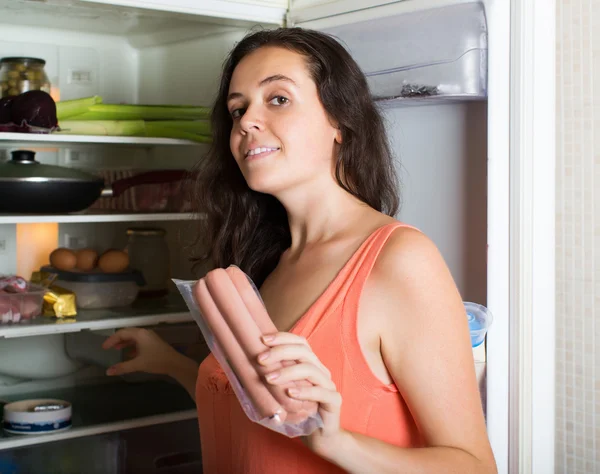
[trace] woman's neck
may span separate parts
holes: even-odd
[[[331,183],[323,183],[319,186],[311,186],[311,190],[303,189],[296,192],[294,196],[287,196],[279,199],[287,211],[291,235],[291,246],[289,251],[291,255],[298,254],[307,247],[326,242],[342,233],[349,227],[364,218],[366,214],[376,211],[343,189],[335,181]]]

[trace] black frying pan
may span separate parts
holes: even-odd
[[[182,170],[164,170],[147,172],[132,177],[116,181],[107,189],[103,179],[79,170],[57,166],[41,164],[35,160],[35,152],[27,150],[11,151],[12,159],[0,166],[0,212],[7,213],[66,213],[84,210],[92,204],[101,196],[108,197],[112,196],[117,197],[131,187],[143,184],[157,184],[182,180],[188,173]]]

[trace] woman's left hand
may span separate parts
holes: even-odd
[[[340,417],[342,398],[331,378],[331,374],[314,353],[305,338],[288,332],[281,332],[263,337],[263,342],[271,349],[258,356],[258,362],[263,365],[270,365],[276,362],[293,361],[297,363],[265,375],[267,382],[276,385],[284,385],[294,381],[308,380],[314,386],[300,386],[295,389],[288,389],[288,395],[292,398],[305,401],[313,401],[319,403],[319,413],[323,421],[323,427],[310,435],[302,438],[306,445],[313,451],[321,456],[327,458],[329,453],[335,450],[335,446],[343,435],[343,431],[340,427]]]

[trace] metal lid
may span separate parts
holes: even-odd
[[[7,162],[0,165],[0,181],[33,181],[37,182],[58,181],[72,181],[103,184],[103,179],[101,178],[76,169],[52,165],[42,164],[35,160],[35,152],[28,150],[16,150],[11,152],[12,158]]]
[[[0,64],[7,62],[18,63],[26,62],[30,62],[36,64],[45,65],[46,61],[40,58],[24,57],[4,57],[0,59]]]
[[[128,228],[126,232],[128,236],[136,235],[147,236],[162,236],[166,235],[166,230],[162,228]]]

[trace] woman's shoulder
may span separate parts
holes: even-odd
[[[368,280],[369,293],[373,294],[382,313],[394,319],[398,312],[404,310],[410,313],[419,312],[426,305],[442,303],[449,303],[453,305],[461,301],[456,286],[448,268],[440,252],[432,240],[421,231],[413,227],[400,225],[392,231],[383,247],[374,265]]]
[[[438,249],[431,239],[418,228],[396,221],[389,224],[393,229],[382,248],[373,268],[373,277],[377,279],[381,278],[386,280],[392,277],[401,278],[419,277],[417,275],[429,275],[432,270],[440,267],[445,268],[445,264]]]

